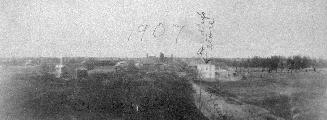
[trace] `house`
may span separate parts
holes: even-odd
[[[198,73],[198,77],[208,80],[214,80],[215,78],[215,69],[216,69],[215,65],[214,65],[210,63],[205,64],[202,58],[193,58],[189,59],[183,59],[182,61],[186,63],[190,68],[197,71]]]
[[[198,64],[197,66],[197,70],[199,74],[200,79],[201,78],[208,79],[214,79],[215,77],[215,65],[209,64]]]

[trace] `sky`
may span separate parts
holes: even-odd
[[[196,12],[205,12],[207,17],[212,18],[215,22],[212,31],[213,39],[213,49],[207,49],[206,51],[209,57],[222,57],[226,58],[280,55],[284,56],[303,55],[319,58],[327,58],[327,0],[0,0],[0,57],[58,57],[62,56],[101,57],[144,57],[146,54],[159,56],[160,51],[168,56],[172,55],[182,57],[198,57],[197,52],[205,42],[198,29],[197,24],[201,23],[201,18]],[[142,31],[145,25],[149,25],[142,35]],[[185,26],[179,33],[180,28],[175,26]]]

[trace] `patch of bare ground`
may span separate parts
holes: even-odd
[[[327,108],[326,105],[326,100],[327,72],[322,70],[318,72],[295,72],[291,74],[289,73],[251,73],[253,75],[244,80],[223,82],[195,82],[198,88],[203,88],[202,93],[204,90],[206,94],[201,95],[206,102],[211,100],[213,95],[218,96],[214,98],[226,105],[222,108],[238,111],[240,114],[231,115],[233,119],[241,119],[241,117],[245,117],[245,119],[253,119],[246,116],[253,116],[260,115],[269,116],[268,119],[304,120],[319,120],[326,119]],[[207,98],[204,96],[206,95],[210,96]],[[266,119],[261,116],[260,119]],[[227,107],[229,106],[235,106],[233,107]]]
[[[223,92],[222,96],[213,95],[215,94],[209,92],[197,85],[197,84],[193,83],[193,87],[196,91],[194,95],[195,99],[195,102],[198,108],[202,111],[205,116],[212,120],[218,120],[216,119],[227,120],[282,120],[284,119],[273,115],[267,110],[263,108],[248,104],[242,102],[235,98],[231,96],[224,95],[224,93]]]

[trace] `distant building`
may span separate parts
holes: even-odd
[[[136,64],[135,62],[135,67],[139,68],[143,67],[143,64],[139,62],[137,62]]]
[[[121,62],[117,62],[115,66],[117,67],[118,66],[123,67],[127,67],[128,66],[128,62],[126,61],[119,61]]]
[[[25,67],[30,66],[34,66],[35,65],[32,60],[29,60],[25,62]]]
[[[60,64],[55,66],[55,70],[56,70],[55,76],[58,78],[62,78],[67,77],[68,73],[68,69],[67,68],[63,63],[63,58],[60,59]]]
[[[155,68],[155,70],[159,71],[163,71],[167,69],[167,64],[161,63],[156,63],[158,64],[154,64]]]
[[[214,79],[215,77],[215,65],[209,64],[199,64],[198,63],[197,68],[199,75],[199,77],[206,79]]]
[[[127,70],[129,63],[126,61],[121,61],[119,62],[114,66],[117,72],[118,69],[118,71],[121,70]]]
[[[141,59],[139,63],[143,65],[141,66],[145,68],[154,67],[154,65],[159,63],[159,59],[155,56],[147,56],[147,58]]]

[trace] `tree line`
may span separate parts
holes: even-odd
[[[244,68],[250,67],[263,68],[267,68],[268,70],[268,72],[270,72],[274,70],[277,72],[278,69],[287,69],[288,71],[297,70],[308,68],[312,68],[315,72],[317,66],[319,62],[315,59],[305,56],[296,55],[296,56],[285,57],[283,56],[275,56],[267,57],[265,58],[256,56],[245,60],[239,61],[235,61],[234,66],[237,67],[246,67]]]
[[[327,61],[322,59],[319,59],[311,58],[307,56],[295,55],[296,56],[291,56],[287,57],[283,56],[278,56],[262,57],[256,56],[249,58],[229,59],[214,59],[213,62],[218,63],[224,63],[229,66],[235,67],[236,69],[241,68],[262,68],[262,71],[266,71],[270,72],[275,70],[276,72],[278,69],[283,70],[293,71],[296,70],[301,70],[306,68],[310,68],[314,71],[318,68],[323,67],[327,67]]]

